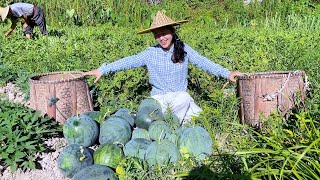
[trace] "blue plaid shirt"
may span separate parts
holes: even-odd
[[[187,54],[183,63],[173,63],[171,59],[173,52],[173,45],[168,52],[166,51],[159,45],[152,47],[150,47],[143,51],[135,55],[123,58],[119,60],[109,64],[104,63],[99,69],[102,74],[111,73],[123,70],[146,66],[150,77],[149,81],[152,86],[151,96],[159,94],[164,94],[168,92],[186,91],[188,83],[187,79],[188,75],[188,63],[190,62],[196,66],[213,75],[220,76],[226,78],[229,76],[230,72],[229,70],[219,65],[200,55],[188,45],[186,43],[184,49]]]

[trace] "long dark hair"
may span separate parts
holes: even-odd
[[[180,63],[184,62],[184,57],[185,57],[187,53],[184,50],[184,45],[183,41],[179,38],[177,33],[176,32],[175,28],[172,26],[167,26],[170,31],[173,32],[174,36],[173,34],[173,40],[172,40],[174,45],[174,49],[172,59],[173,63]]]

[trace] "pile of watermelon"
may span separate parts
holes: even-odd
[[[103,122],[99,122],[99,112],[93,111],[70,117],[63,126],[63,134],[69,145],[63,149],[58,158],[58,167],[63,175],[77,180],[86,179],[118,179],[115,170],[122,160],[126,157],[138,158],[147,162],[150,168],[157,166],[163,166],[177,163],[183,155],[192,156],[199,160],[203,160],[212,153],[212,140],[208,132],[203,128],[199,126],[193,126],[189,127],[180,125],[178,117],[169,111],[163,113],[160,104],[155,100],[151,98],[146,98],[140,104],[137,112],[134,116],[129,109],[124,108],[120,108],[117,112],[106,118]],[[99,146],[94,152],[90,147],[96,144]]]

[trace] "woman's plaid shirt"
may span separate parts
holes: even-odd
[[[186,43],[184,49],[187,54],[183,63],[173,63],[171,59],[173,52],[173,45],[169,51],[165,51],[158,45],[153,47],[149,47],[144,51],[135,55],[123,58],[110,64],[105,63],[98,69],[102,74],[111,73],[123,70],[135,68],[145,66],[149,73],[149,81],[152,87],[151,95],[162,94],[169,92],[186,91],[188,82],[187,80],[188,74],[188,64],[189,62],[196,66],[213,75],[218,76],[225,78],[229,76],[230,72],[228,69],[224,68],[220,65],[213,62],[205,57],[200,55],[188,45]]]

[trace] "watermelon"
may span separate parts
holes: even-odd
[[[103,145],[102,145],[95,151],[93,156],[94,160],[94,164],[96,164],[105,165],[115,169],[116,167],[120,162],[124,156],[122,149],[118,146],[114,144],[105,144]]]
[[[139,128],[135,128],[132,132],[132,138],[130,139],[141,138],[142,138],[150,140],[150,136],[148,131],[145,129]]]
[[[150,97],[145,99],[144,99],[140,102],[138,110],[144,109],[146,107],[152,107],[152,105],[155,109],[162,106],[160,104],[156,99]]]
[[[151,143],[151,140],[149,140],[141,138],[135,138],[137,139],[132,139],[128,142],[126,144],[124,148],[123,149],[125,156],[132,157],[137,157],[141,159],[144,159],[145,153],[146,150]]]
[[[173,129],[179,128],[180,126],[180,121],[177,115],[173,113],[170,111],[166,111],[164,114],[164,121],[169,124],[169,126]]]
[[[77,172],[73,177],[72,180],[116,180],[118,179],[116,173],[110,168],[108,166],[102,165],[92,164],[94,165],[88,166],[86,167]]]
[[[118,116],[124,118],[133,128],[134,124],[134,119],[132,115],[131,116],[131,111],[129,109],[125,108],[121,108],[117,110],[115,114],[112,115],[114,116]]]
[[[130,140],[132,133],[132,128],[128,122],[121,117],[116,116],[112,116],[105,120],[101,125],[100,128],[99,140],[100,144],[111,144],[115,143],[124,145]]]
[[[63,126],[63,132],[64,136],[68,143],[69,144],[78,144],[83,146],[86,147],[93,145],[98,137],[99,133],[99,128],[97,124],[93,119],[88,116],[84,115],[74,115],[67,119],[67,120]]]
[[[159,120],[163,120],[164,118],[164,116],[162,112],[162,108],[160,104],[157,100],[151,98],[147,98],[140,103],[138,111],[135,119],[135,123],[137,127],[146,129],[147,131],[152,121]]]
[[[145,159],[149,165],[150,166],[156,166],[154,165],[164,166],[169,164],[178,162],[180,158],[180,154],[178,149],[176,145],[173,143],[167,140],[160,141],[162,142],[156,141],[152,142],[148,147],[145,153]]]
[[[156,140],[160,141],[160,140],[164,139],[165,135],[171,132],[170,126],[165,121],[157,120],[151,123],[148,130],[150,137],[152,140]]]
[[[178,140],[178,147],[181,154],[188,154],[193,155],[196,159],[200,160],[204,160],[205,158],[206,157],[211,155],[213,149],[212,144],[213,146],[212,140],[208,132],[203,128],[199,126],[194,126],[196,127],[188,127],[184,129],[182,129],[179,135]]]
[[[58,167],[60,171],[63,175],[68,177],[72,177],[79,171],[85,167],[86,167],[93,164],[93,159],[92,155],[88,149],[84,147],[77,144],[73,144],[66,146],[60,153],[57,160]]]
[[[94,120],[99,124],[100,124],[100,118],[99,120],[101,113],[98,111],[90,111],[82,113],[81,114],[81,115],[85,115],[90,117]]]
[[[167,133],[165,134],[163,139],[167,140],[174,143],[175,145],[179,144],[177,143],[178,139],[178,136],[176,132],[171,132],[173,133]]]

